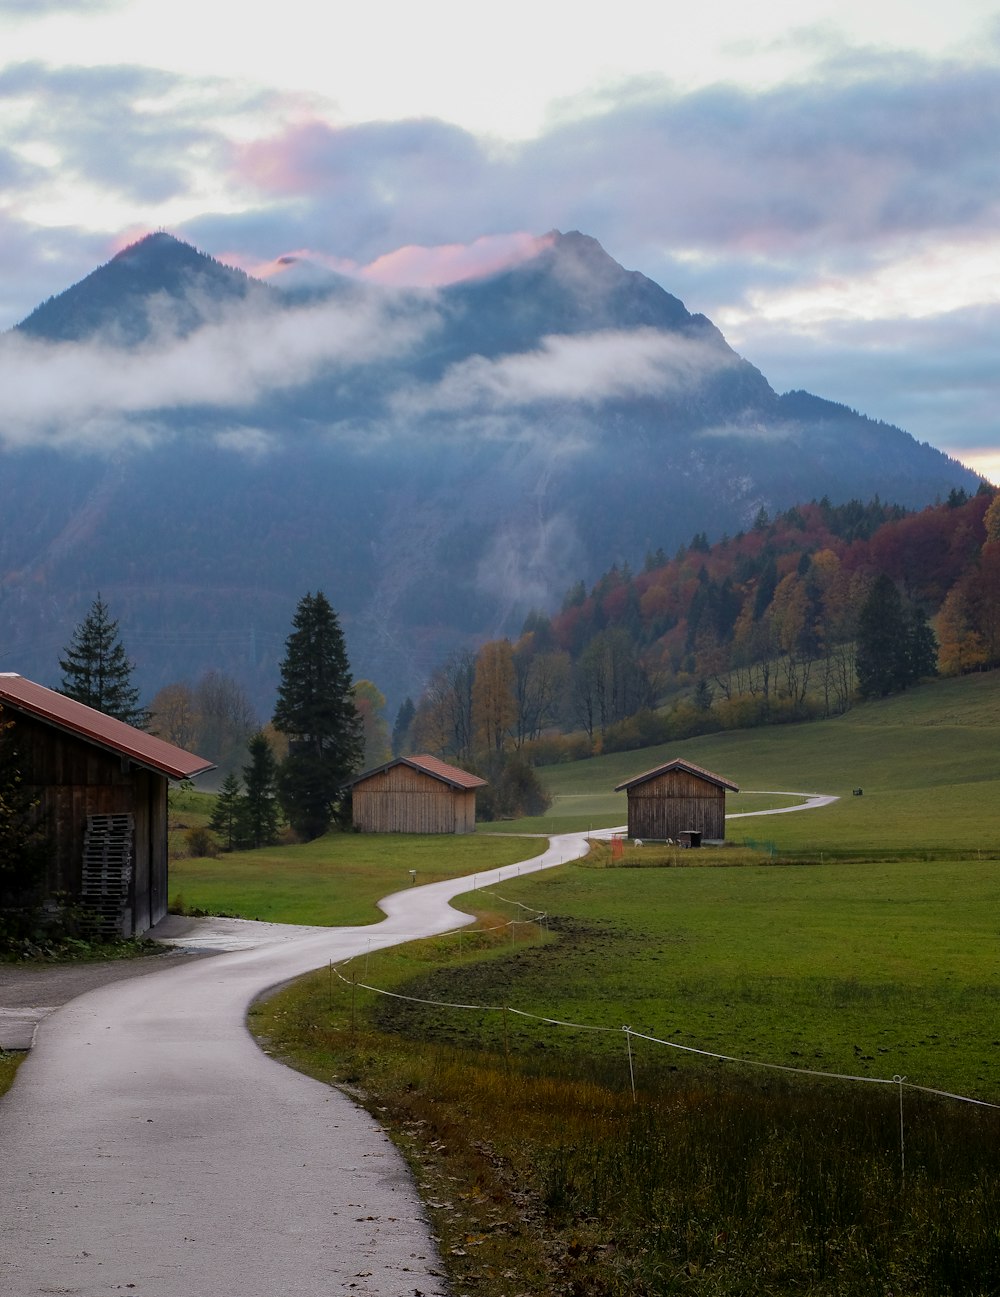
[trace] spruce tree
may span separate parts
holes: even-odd
[[[392,733],[391,747],[393,756],[399,756],[411,750],[411,734],[413,723],[416,713],[416,709],[412,699],[408,696],[401,705],[398,710]]]
[[[241,823],[242,837],[247,847],[256,848],[276,843],[278,835],[279,813],[276,798],[277,765],[273,752],[265,734],[258,731],[248,742],[250,761],[243,769],[244,791]]]
[[[856,664],[859,692],[863,698],[883,697],[904,687],[907,621],[901,596],[894,582],[885,573],[880,573],[873,582],[866,598],[859,611]]]
[[[936,674],[936,640],[924,614],[917,606],[904,601],[894,582],[883,572],[875,578],[859,613],[856,660],[859,692],[865,698],[883,697],[891,693],[904,690],[924,677]]]
[[[63,672],[60,692],[88,706],[139,728],[145,728],[149,719],[147,711],[138,705],[139,691],[131,682],[133,666],[118,638],[118,622],[110,618],[107,607],[99,593],[83,622],[78,625],[59,665]]]
[[[273,725],[289,738],[289,752],[278,774],[279,799],[289,824],[303,839],[313,839],[327,830],[338,811],[346,781],[360,768],[363,752],[361,728],[353,697],[352,680],[343,636],[336,614],[321,591],[304,595],[297,608],[291,635],[287,638]]]
[[[220,839],[225,850],[232,851],[240,845],[244,835],[244,799],[240,780],[234,773],[230,773],[224,781],[217,796],[208,826]]]

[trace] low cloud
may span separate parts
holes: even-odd
[[[625,397],[662,396],[691,392],[705,379],[739,363],[739,358],[713,341],[688,338],[650,328],[631,330],[611,330],[580,336],[549,336],[536,351],[503,356],[492,361],[478,355],[453,366],[438,383],[426,389],[410,390],[394,399],[396,408],[428,412],[498,411],[554,402],[584,402],[594,404]]]
[[[334,373],[394,356],[407,356],[438,324],[431,302],[402,304],[394,300],[354,302],[348,307],[326,304],[293,310],[247,312],[235,310],[185,338],[162,337],[136,350],[123,350],[104,341],[88,343],[46,343],[17,334],[6,335],[0,346],[0,439],[10,447],[49,442],[110,450],[125,442],[147,442],[158,435],[155,412],[196,407],[245,408],[269,393],[292,388],[324,373]],[[259,437],[234,429],[220,435],[224,446],[259,453],[267,447]]]
[[[243,260],[240,268],[279,287],[301,288],[318,287],[338,276],[346,276],[370,283],[391,287],[433,288],[490,275],[530,260],[552,241],[550,236],[538,236],[522,230],[508,234],[484,236],[466,244],[456,243],[427,247],[410,244],[385,254],[365,265],[353,260],[310,249],[298,249],[263,264]]]

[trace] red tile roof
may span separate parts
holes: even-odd
[[[739,792],[738,785],[708,770],[681,758],[676,758],[630,779],[616,786],[615,791],[627,790],[673,770],[681,770],[707,781],[719,787]]]
[[[118,754],[141,766],[175,779],[186,779],[214,768],[214,763],[98,711],[16,674],[0,672],[0,704],[29,715],[104,749]]]
[[[376,768],[362,773],[349,782],[347,786],[352,786],[368,778],[386,771],[398,765],[405,765],[421,771],[454,787],[467,790],[485,786],[487,781],[428,754],[398,757]]]

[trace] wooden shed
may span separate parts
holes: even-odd
[[[678,758],[643,773],[617,786],[615,791],[626,790],[628,802],[628,835],[634,838],[654,840],[681,840],[683,835],[693,831],[704,839],[723,840],[725,836],[725,798],[727,790],[738,792],[738,786],[720,775]]]
[[[352,811],[354,827],[365,832],[432,834],[462,834],[475,832],[475,793],[486,781],[430,755],[402,756],[358,776],[348,784],[352,791]]]
[[[11,721],[23,783],[38,801],[38,815],[50,848],[46,882],[48,895],[68,894],[80,900],[103,935],[141,935],[166,914],[168,881],[167,832],[167,791],[170,780],[186,780],[213,768],[213,763],[20,676],[0,673],[0,705],[5,720]]]

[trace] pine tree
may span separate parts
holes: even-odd
[[[244,799],[240,779],[232,772],[222,783],[208,826],[220,839],[225,849],[231,851],[237,848],[243,839]]]
[[[266,735],[259,731],[247,742],[251,762],[243,767],[243,779],[245,790],[242,807],[241,836],[249,848],[256,848],[276,843],[278,836],[279,813],[276,797],[277,764]]]
[[[919,608],[904,601],[893,581],[881,572],[874,581],[858,615],[857,670],[859,692],[864,698],[882,697],[905,689],[923,678],[937,673],[935,639],[926,617]]]
[[[58,660],[63,673],[61,692],[70,698],[139,728],[145,728],[149,720],[147,711],[138,705],[139,690],[130,683],[133,666],[118,638],[118,622],[110,619],[107,607],[99,593],[86,618],[76,629],[64,657]]]
[[[337,617],[322,591],[306,594],[297,607],[292,634],[287,638],[273,725],[289,737],[289,755],[278,770],[279,801],[292,828],[308,841],[327,831],[339,808],[345,783],[360,767],[363,754],[361,728],[353,697],[352,680],[342,632]]]
[[[417,709],[409,695],[400,706],[393,726],[391,746],[393,756],[403,755],[411,750],[411,732]]]
[[[905,686],[899,682],[905,673],[904,658],[906,647],[906,614],[897,586],[886,574],[880,573],[873,582],[866,598],[859,611],[858,622],[857,671],[859,692],[863,698],[883,697]]]

